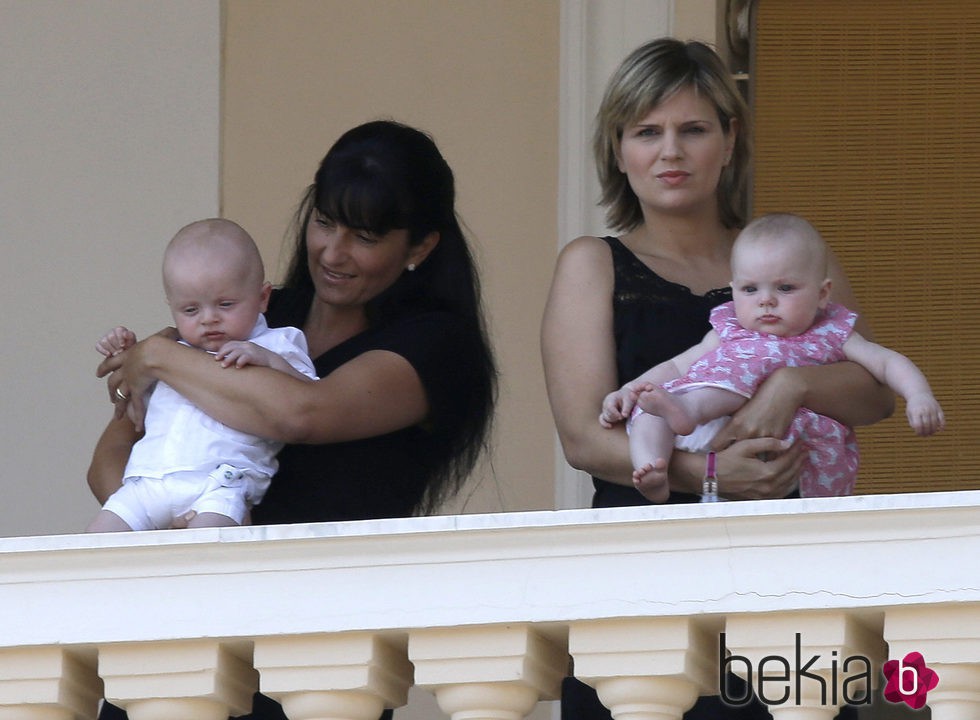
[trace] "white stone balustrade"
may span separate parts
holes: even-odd
[[[716,694],[724,668],[751,680],[778,720],[827,720],[867,682],[882,685],[881,663],[919,651],[941,680],[926,698],[936,720],[980,719],[980,491],[425,518],[326,524],[0,539],[0,720],[91,720],[103,695],[127,707],[133,720],[217,720],[247,711],[255,688],[281,701],[291,720],[374,720],[383,708],[401,706],[411,685],[428,689],[452,720],[519,720],[541,699],[555,698],[568,669],[595,688],[618,720],[678,719],[700,694]],[[722,632],[731,658],[725,662]]]

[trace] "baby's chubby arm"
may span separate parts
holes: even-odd
[[[106,357],[112,357],[126,350],[136,344],[137,340],[136,336],[132,331],[125,327],[121,326],[117,326],[105,334],[96,344],[97,351]]]
[[[296,369],[280,355],[264,347],[248,341],[228,341],[215,354],[215,359],[221,363],[222,367],[244,367],[248,365],[268,367],[306,381],[311,382],[315,380]]]
[[[720,343],[720,339],[715,330],[710,330],[700,342],[674,357],[655,366],[617,390],[610,393],[604,399],[599,421],[603,427],[610,428],[615,424],[624,420],[630,416],[639,394],[646,390],[682,376],[694,362],[710,351],[716,349]]]
[[[910,426],[918,435],[925,436],[933,434],[941,430],[945,424],[943,411],[934,396],[926,378],[919,368],[907,357],[895,351],[868,340],[855,331],[843,345],[843,350],[847,358],[862,365],[880,381],[886,384],[895,392],[906,399],[906,413]]]

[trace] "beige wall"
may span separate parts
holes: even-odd
[[[3,294],[0,454],[4,468],[0,536],[79,532],[98,508],[83,479],[92,447],[110,412],[103,383],[95,379],[95,340],[113,324],[127,323],[141,334],[158,329],[169,320],[160,290],[159,261],[164,243],[185,220],[218,212],[219,4],[188,0],[146,3],[123,0],[0,0],[0,287]]]
[[[367,120],[390,117],[430,131],[457,175],[458,208],[475,241],[482,273],[493,338],[502,372],[493,469],[485,468],[473,498],[461,498],[446,510],[485,511],[552,508],[554,503],[553,426],[544,391],[538,348],[538,327],[556,250],[559,3],[555,0],[376,0],[354,3],[344,0],[293,0],[271,3],[260,0],[227,0],[225,14],[222,210],[256,234],[271,269],[277,266],[284,229],[298,199],[328,147],[344,130]]]

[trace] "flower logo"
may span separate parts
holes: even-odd
[[[917,652],[912,652],[907,654],[903,660],[888,660],[881,669],[887,681],[884,691],[884,698],[891,703],[904,702],[913,709],[921,709],[926,703],[927,692],[935,688],[939,682],[939,677],[936,672],[926,666],[923,656]]]

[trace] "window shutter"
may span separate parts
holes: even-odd
[[[955,0],[759,0],[755,12],[751,82],[756,155],[752,214],[786,210],[804,215],[821,231],[842,263],[877,341],[910,357],[924,371],[945,411],[947,428],[935,437],[918,438],[906,423],[904,400],[899,399],[893,418],[858,432],[862,456],[857,493],[933,491],[980,488],[980,3]]]

